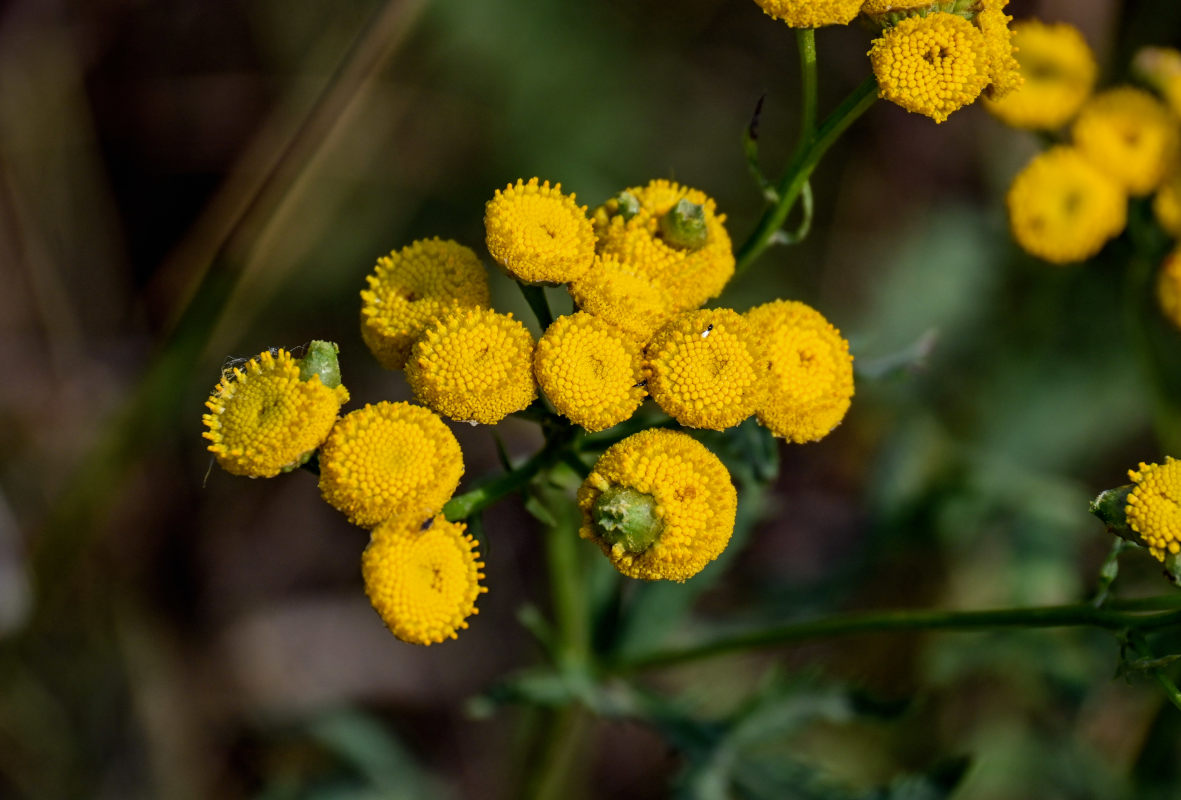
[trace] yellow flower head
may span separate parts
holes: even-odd
[[[1157,284],[1157,295],[1163,314],[1176,326],[1181,329],[1181,250],[1174,250],[1164,261],[1159,274]]]
[[[629,418],[642,402],[646,394],[643,385],[643,361],[640,345],[633,338],[606,322],[585,312],[559,317],[546,331],[539,341],[535,353],[535,372],[540,387],[557,411],[588,431],[603,430]]]
[[[1075,145],[1094,165],[1122,185],[1129,194],[1136,196],[1148,194],[1160,184],[1178,156],[1178,123],[1164,104],[1144,90],[1126,86],[1109,90],[1096,95],[1084,106],[1073,126],[1072,132]]]
[[[1174,48],[1156,47],[1143,47],[1136,54],[1133,61],[1133,71],[1143,80],[1162,95],[1174,114],[1181,115],[1181,52]]]
[[[853,361],[847,341],[819,312],[800,302],[778,300],[751,309],[745,316],[752,329],[757,330],[767,355],[767,368],[770,372],[768,397],[757,411],[759,421],[777,436],[799,443],[818,441],[838,426],[849,408],[854,391]]]
[[[627,268],[645,277],[669,296],[671,310],[679,311],[696,308],[720,293],[733,274],[735,265],[731,241],[725,226],[725,215],[717,213],[715,202],[702,192],[667,180],[654,180],[644,187],[632,187],[623,192],[635,202],[635,210],[622,214],[618,200],[613,199],[596,211],[594,216],[599,252],[604,256],[615,258]],[[667,241],[662,223],[683,200],[701,208],[705,242],[697,247],[682,247]]]
[[[1066,23],[1047,24],[1034,20],[1026,20],[1014,25],[1014,40],[1024,84],[1004,97],[984,99],[986,108],[1003,122],[1015,128],[1049,130],[1063,126],[1075,116],[1093,89],[1097,74],[1097,65],[1092,52],[1078,29]]]
[[[872,45],[869,56],[880,86],[880,96],[910,111],[923,114],[941,124],[953,111],[973,102],[990,82],[988,53],[983,33],[968,20],[953,14],[940,12],[924,16],[909,17],[888,29]]]
[[[755,0],[758,5],[768,15],[786,22],[790,27],[801,28],[812,28],[831,25],[846,25],[856,16],[862,4],[862,0]]]
[[[737,494],[723,463],[703,445],[684,433],[654,428],[628,437],[609,448],[600,458],[577,494],[584,521],[578,535],[597,543],[619,572],[629,577],[648,580],[665,579],[683,582],[698,573],[724,550],[732,534],[737,506]]]
[[[340,407],[349,399],[348,391],[342,386],[330,388],[322,383],[318,374],[306,380],[301,379],[299,364],[288,351],[280,349],[274,353],[266,351],[222,377],[205,404],[210,412],[202,417],[208,429],[202,435],[212,443],[207,447],[221,467],[232,474],[250,477],[270,477],[300,466],[325,439],[336,421]]]
[[[1038,155],[1015,177],[1007,196],[1011,230],[1015,239],[1024,250],[1046,261],[1063,264],[1085,260],[1098,253],[1106,242],[1120,233],[1125,226],[1127,209],[1126,197],[1120,186],[1097,169],[1075,149],[1067,146],[1056,146]]]
[[[891,14],[905,14],[917,10],[930,10],[933,0],[865,0],[860,10],[862,14],[871,17],[878,17]]]
[[[488,590],[478,582],[485,578],[476,543],[463,524],[449,522],[441,516],[431,518],[418,515],[405,515],[390,519],[373,530],[371,539],[362,556],[362,573],[367,594],[371,603],[391,632],[402,641],[414,644],[427,645],[457,638],[457,631],[468,627],[467,618],[478,613],[475,603],[480,594]]]
[[[613,256],[598,255],[592,268],[579,279],[569,285],[569,292],[580,309],[596,316],[646,342],[667,320],[672,312],[672,301],[669,294],[636,268],[626,266]]]
[[[1136,486],[1129,495],[1126,510],[1127,521],[1132,530],[1138,533],[1153,555],[1163,562],[1167,555],[1181,553],[1181,461],[1167,456],[1164,465],[1140,463],[1138,471],[1130,469],[1129,476]]]
[[[1177,164],[1169,173],[1161,184],[1153,200],[1153,208],[1155,216],[1162,229],[1171,236],[1175,238],[1181,238],[1181,164]]]
[[[685,426],[721,430],[736,425],[752,415],[763,401],[767,392],[765,357],[756,339],[762,334],[751,329],[742,315],[730,309],[712,309],[684,312],[676,316],[651,339],[646,350],[649,392],[660,408]]]
[[[369,288],[361,292],[361,333],[364,341],[379,362],[388,369],[401,369],[408,357],[411,346],[429,324],[456,307],[489,307],[490,301],[486,271],[473,251],[453,241],[435,238],[417,241],[378,260],[375,271],[366,278]]]
[[[522,282],[556,284],[576,280],[590,267],[594,257],[595,237],[585,206],[577,206],[574,195],[562,195],[560,183],[551,187],[548,181],[540,184],[536,177],[526,183],[520,180],[502,190],[498,190],[486,206],[485,221],[487,246],[494,259],[514,277]]]
[[[1019,62],[1015,55],[1013,33],[1008,24],[1013,18],[1003,12],[1009,0],[980,0],[980,10],[975,19],[976,23],[983,35],[988,62],[988,72],[989,84],[986,95],[993,98],[1001,98],[1023,85],[1023,78]]]
[[[345,514],[353,524],[369,529],[395,515],[408,513],[422,518],[438,511],[453,494],[464,471],[462,455],[458,442],[445,423],[430,410],[404,402],[382,402],[348,413],[337,423],[320,451],[320,490],[324,500]]]
[[[470,309],[453,312],[429,327],[413,349],[405,369],[407,380],[417,398],[429,407],[454,420],[494,424],[509,414],[526,408],[537,396],[533,372],[534,339],[531,333],[511,315],[483,309]]]

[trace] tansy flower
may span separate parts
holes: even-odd
[[[1127,209],[1126,197],[1120,186],[1097,169],[1074,148],[1058,145],[1038,155],[1015,177],[1007,196],[1011,231],[1019,245],[1028,252],[1049,262],[1063,264],[1085,260],[1098,253],[1106,242],[1120,233],[1125,226]]]
[[[899,14],[904,15],[908,12],[916,10],[929,10],[932,5],[932,0],[865,0],[860,10],[862,14],[871,17],[878,18],[884,15]],[[887,22],[895,22],[897,19],[886,19]]]
[[[462,523],[451,523],[441,516],[404,515],[389,519],[373,530],[371,539],[362,556],[362,572],[366,591],[371,603],[389,629],[398,638],[411,644],[429,645],[457,637],[457,631],[468,627],[467,618],[478,613],[475,603],[480,594],[488,590],[478,582],[485,577],[475,541]]]
[[[910,111],[923,114],[941,124],[954,111],[974,101],[989,82],[989,63],[984,34],[961,16],[940,12],[924,16],[909,17],[888,29],[872,45],[869,55],[882,97]]]
[[[437,512],[454,493],[464,469],[460,447],[447,425],[428,409],[403,402],[380,402],[349,413],[338,421],[320,451],[320,491],[325,501],[345,514],[353,524],[370,528],[395,515],[407,513],[423,518]]]
[[[1157,295],[1163,314],[1176,326],[1181,329],[1181,251],[1175,250],[1165,258],[1159,274],[1157,284]]]
[[[676,316],[652,338],[645,351],[648,376],[647,390],[662,409],[684,426],[720,430],[736,425],[753,414],[766,396],[764,356],[755,339],[762,334],[751,329],[741,315],[729,308],[685,312]]]
[[[1066,23],[1047,24],[1033,19],[1014,25],[1014,41],[1024,82],[1022,86],[1001,98],[985,98],[985,107],[1005,123],[1016,128],[1050,130],[1063,126],[1075,116],[1092,91],[1097,76],[1097,65],[1091,50],[1079,30]]]
[[[668,293],[637,269],[626,266],[613,256],[599,255],[589,271],[567,288],[579,308],[635,336],[638,340],[646,342],[658,328],[662,326],[672,312],[672,301]]]
[[[684,433],[654,428],[628,437],[609,448],[599,459],[577,494],[584,521],[578,535],[597,543],[619,572],[629,577],[650,580],[663,579],[683,581],[695,575],[723,551],[732,534],[737,504],[736,492],[724,464],[703,445]]]
[[[1097,167],[1119,183],[1132,195],[1143,195],[1155,190],[1178,155],[1178,126],[1176,120],[1162,103],[1146,91],[1130,87],[1120,87],[1097,94],[1082,109],[1072,128],[1073,139],[1080,152]]]
[[[790,27],[803,28],[812,28],[830,25],[846,25],[857,15],[863,0],[754,0],[766,14],[787,23]]]
[[[1181,163],[1172,169],[1162,182],[1154,197],[1153,204],[1153,210],[1156,218],[1161,227],[1170,235],[1176,238],[1181,238]]]
[[[510,314],[500,314],[492,310],[472,309],[451,313],[428,328],[413,349],[405,369],[407,380],[418,399],[440,413],[455,420],[494,424],[509,414],[524,409],[537,397],[533,372],[534,339],[531,333]]]
[[[838,426],[849,408],[854,391],[852,360],[847,341],[820,313],[801,302],[778,300],[751,309],[745,316],[752,329],[758,331],[766,356],[769,389],[767,399],[757,408],[758,420],[776,435],[797,443],[818,441]]]
[[[490,303],[487,276],[484,268],[473,251],[453,241],[434,238],[417,241],[378,260],[375,271],[366,278],[369,288],[362,291],[361,324],[362,338],[376,358],[386,369],[402,369],[412,345],[429,324],[456,307],[487,307]]]
[[[539,340],[535,354],[535,373],[540,387],[557,411],[589,431],[603,430],[629,418],[645,398],[641,346],[633,338],[606,322],[584,312],[558,318]]]
[[[540,184],[536,177],[525,183],[520,180],[495,193],[495,197],[486,204],[485,221],[487,246],[494,259],[515,278],[527,283],[562,283],[578,279],[590,266],[594,258],[595,239],[590,220],[586,217],[586,208],[576,204],[574,195],[562,195],[560,183],[551,187],[548,181]]]
[[[299,364],[286,349],[274,352],[267,351],[252,359],[242,369],[236,368],[221,379],[205,404],[210,412],[202,416],[208,430],[202,435],[212,443],[207,447],[222,468],[233,474],[251,477],[271,477],[301,465],[324,440],[336,421],[340,407],[350,397],[344,386],[330,388],[322,383],[319,374],[304,379]]]
[[[1167,456],[1164,464],[1139,464],[1139,470],[1129,470],[1129,476],[1135,485],[1127,499],[1126,513],[1128,525],[1140,536],[1154,557],[1163,562],[1167,555],[1181,554],[1181,461]]]
[[[980,0],[980,9],[975,19],[976,24],[982,32],[988,63],[988,78],[987,97],[1000,98],[1019,88],[1024,83],[1019,62],[1014,53],[1013,33],[1008,24],[1013,18],[1003,12],[1009,0]]]

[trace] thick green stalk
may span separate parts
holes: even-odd
[[[811,28],[797,28],[796,32],[800,63],[802,87],[802,106],[800,138],[798,148],[802,149],[810,143],[815,133],[817,110],[818,81],[817,70],[817,54],[815,40],[815,30]]]
[[[553,323],[554,318],[546,297],[544,287],[537,285],[518,283],[520,289],[537,320],[543,332]]]
[[[443,514],[449,521],[459,521],[493,504],[502,498],[525,488],[539,472],[563,460],[568,449],[574,446],[578,438],[578,433],[570,429],[566,433],[551,437],[543,448],[522,465],[453,498],[444,505]]]

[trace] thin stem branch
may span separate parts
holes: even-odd
[[[538,473],[562,460],[566,451],[578,438],[578,433],[571,430],[566,434],[552,437],[545,446],[523,464],[513,470],[500,475],[462,494],[455,496],[444,505],[443,514],[450,521],[459,521],[493,504],[508,495],[524,489]]]
[[[554,318],[546,297],[544,287],[518,282],[521,291],[538,322],[543,332],[553,323]]]
[[[818,78],[817,73],[817,53],[815,39],[815,30],[811,28],[797,28],[796,32],[801,72],[802,100],[801,129],[798,150],[808,146],[814,136],[817,113]]]

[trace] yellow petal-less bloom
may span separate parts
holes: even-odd
[[[845,25],[852,21],[860,9],[863,0],[754,0],[767,15],[783,21],[793,28],[812,28],[831,25]]]
[[[600,431],[628,419],[642,403],[646,393],[643,387],[643,359],[640,344],[632,337],[601,319],[584,312],[558,318],[539,340],[535,354],[535,373],[541,389],[557,411],[588,431]]]
[[[1073,139],[1076,146],[1094,165],[1122,185],[1129,194],[1136,196],[1148,194],[1162,182],[1168,170],[1177,160],[1179,143],[1178,124],[1166,106],[1145,90],[1125,86],[1105,91],[1094,96],[1082,109],[1072,128]]]
[[[401,640],[413,644],[428,645],[456,638],[458,631],[468,627],[467,618],[478,613],[475,602],[487,589],[478,582],[485,578],[476,542],[461,523],[448,522],[445,518],[405,515],[392,518],[373,530],[371,539],[362,556],[362,571],[367,597],[390,631]]]
[[[626,266],[613,256],[601,255],[583,277],[569,285],[569,292],[580,310],[587,312],[635,336],[638,340],[645,342],[665,323],[672,312],[672,301],[668,294],[638,269]]]
[[[1165,178],[1156,193],[1153,200],[1153,209],[1155,217],[1162,228],[1167,233],[1175,238],[1181,238],[1181,164],[1177,164]]]
[[[737,506],[737,494],[724,465],[713,453],[686,433],[653,428],[628,437],[609,448],[600,458],[577,494],[584,519],[579,535],[598,544],[619,572],[629,577],[650,580],[665,579],[683,582],[698,573],[724,550],[732,534]],[[650,545],[630,547],[626,540],[613,540],[602,524],[604,515],[603,501],[621,490],[634,496],[632,511],[645,513]]]
[[[839,425],[849,408],[854,391],[853,359],[846,338],[818,312],[805,304],[795,301],[777,300],[751,309],[745,316],[752,329],[757,330],[767,356],[769,376],[767,399],[757,408],[758,420],[777,436],[799,443],[819,441]]]
[[[454,492],[464,471],[460,446],[447,425],[428,409],[403,402],[380,402],[349,413],[338,421],[320,451],[320,490],[324,500],[345,514],[353,524],[370,528],[393,516],[408,513],[424,518],[439,511]]]
[[[930,8],[932,4],[931,0],[865,0],[861,8],[861,13],[871,17],[876,17],[893,13],[903,13],[919,9],[925,10]]]
[[[1157,285],[1157,297],[1163,314],[1177,327],[1181,330],[1181,251],[1175,250],[1165,258],[1158,276]]]
[[[1008,27],[1012,17],[1004,13],[1008,0],[980,0],[980,10],[977,15],[975,21],[983,35],[988,62],[988,72],[989,84],[986,91],[986,97],[1001,98],[1023,85],[1023,78],[1019,62],[1015,55],[1014,39],[1013,31]]]
[[[953,111],[973,102],[990,82],[988,54],[984,36],[972,23],[960,16],[940,12],[924,16],[909,17],[888,29],[872,45],[868,55],[880,86],[880,96],[910,111],[923,114],[941,124]]]
[[[367,277],[368,289],[362,290],[361,325],[362,338],[380,364],[388,369],[401,369],[408,357],[411,346],[427,326],[456,307],[487,307],[491,304],[486,271],[473,251],[453,241],[434,238],[418,241],[378,259],[374,272]]]
[[[595,249],[594,232],[585,207],[576,204],[574,195],[563,195],[560,184],[540,183],[536,177],[525,183],[522,179],[500,191],[486,204],[485,221],[487,246],[494,259],[515,278],[527,283],[558,284],[578,279],[592,265]]]
[[[1139,470],[1129,470],[1129,477],[1136,485],[1129,495],[1126,509],[1127,521],[1132,530],[1138,533],[1154,557],[1163,562],[1167,555],[1181,553],[1181,461],[1167,456],[1164,464],[1139,464]]]
[[[742,315],[730,309],[711,309],[684,312],[676,316],[651,339],[646,350],[647,389],[660,408],[685,426],[721,430],[738,424],[753,414],[765,398],[767,389],[764,355],[756,337],[761,335],[752,330]]]
[[[985,97],[985,106],[991,113],[1010,126],[1023,129],[1050,130],[1063,126],[1076,115],[1093,90],[1097,74],[1097,66],[1093,53],[1078,29],[1066,23],[1049,24],[1034,20],[1018,22],[1014,27],[1014,40],[1024,82],[1022,86],[1000,98]]]
[[[221,467],[232,474],[250,477],[270,477],[299,466],[327,437],[349,395],[345,387],[328,388],[316,374],[308,380],[300,380],[300,366],[289,352],[281,349],[273,353],[267,350],[222,378],[205,404],[210,412],[202,416],[208,430],[202,435],[212,443],[207,447]]]
[[[1018,244],[1029,253],[1052,263],[1065,264],[1084,260],[1098,253],[1106,242],[1118,235],[1126,224],[1127,207],[1126,196],[1120,186],[1096,168],[1073,147],[1056,146],[1038,155],[1015,177],[1007,196],[1011,231]]]
[[[500,314],[492,310],[471,309],[452,313],[429,327],[415,345],[405,369],[407,380],[419,401],[453,420],[495,424],[509,414],[526,408],[536,397],[536,385],[533,373],[534,340],[532,334],[510,314]]]

